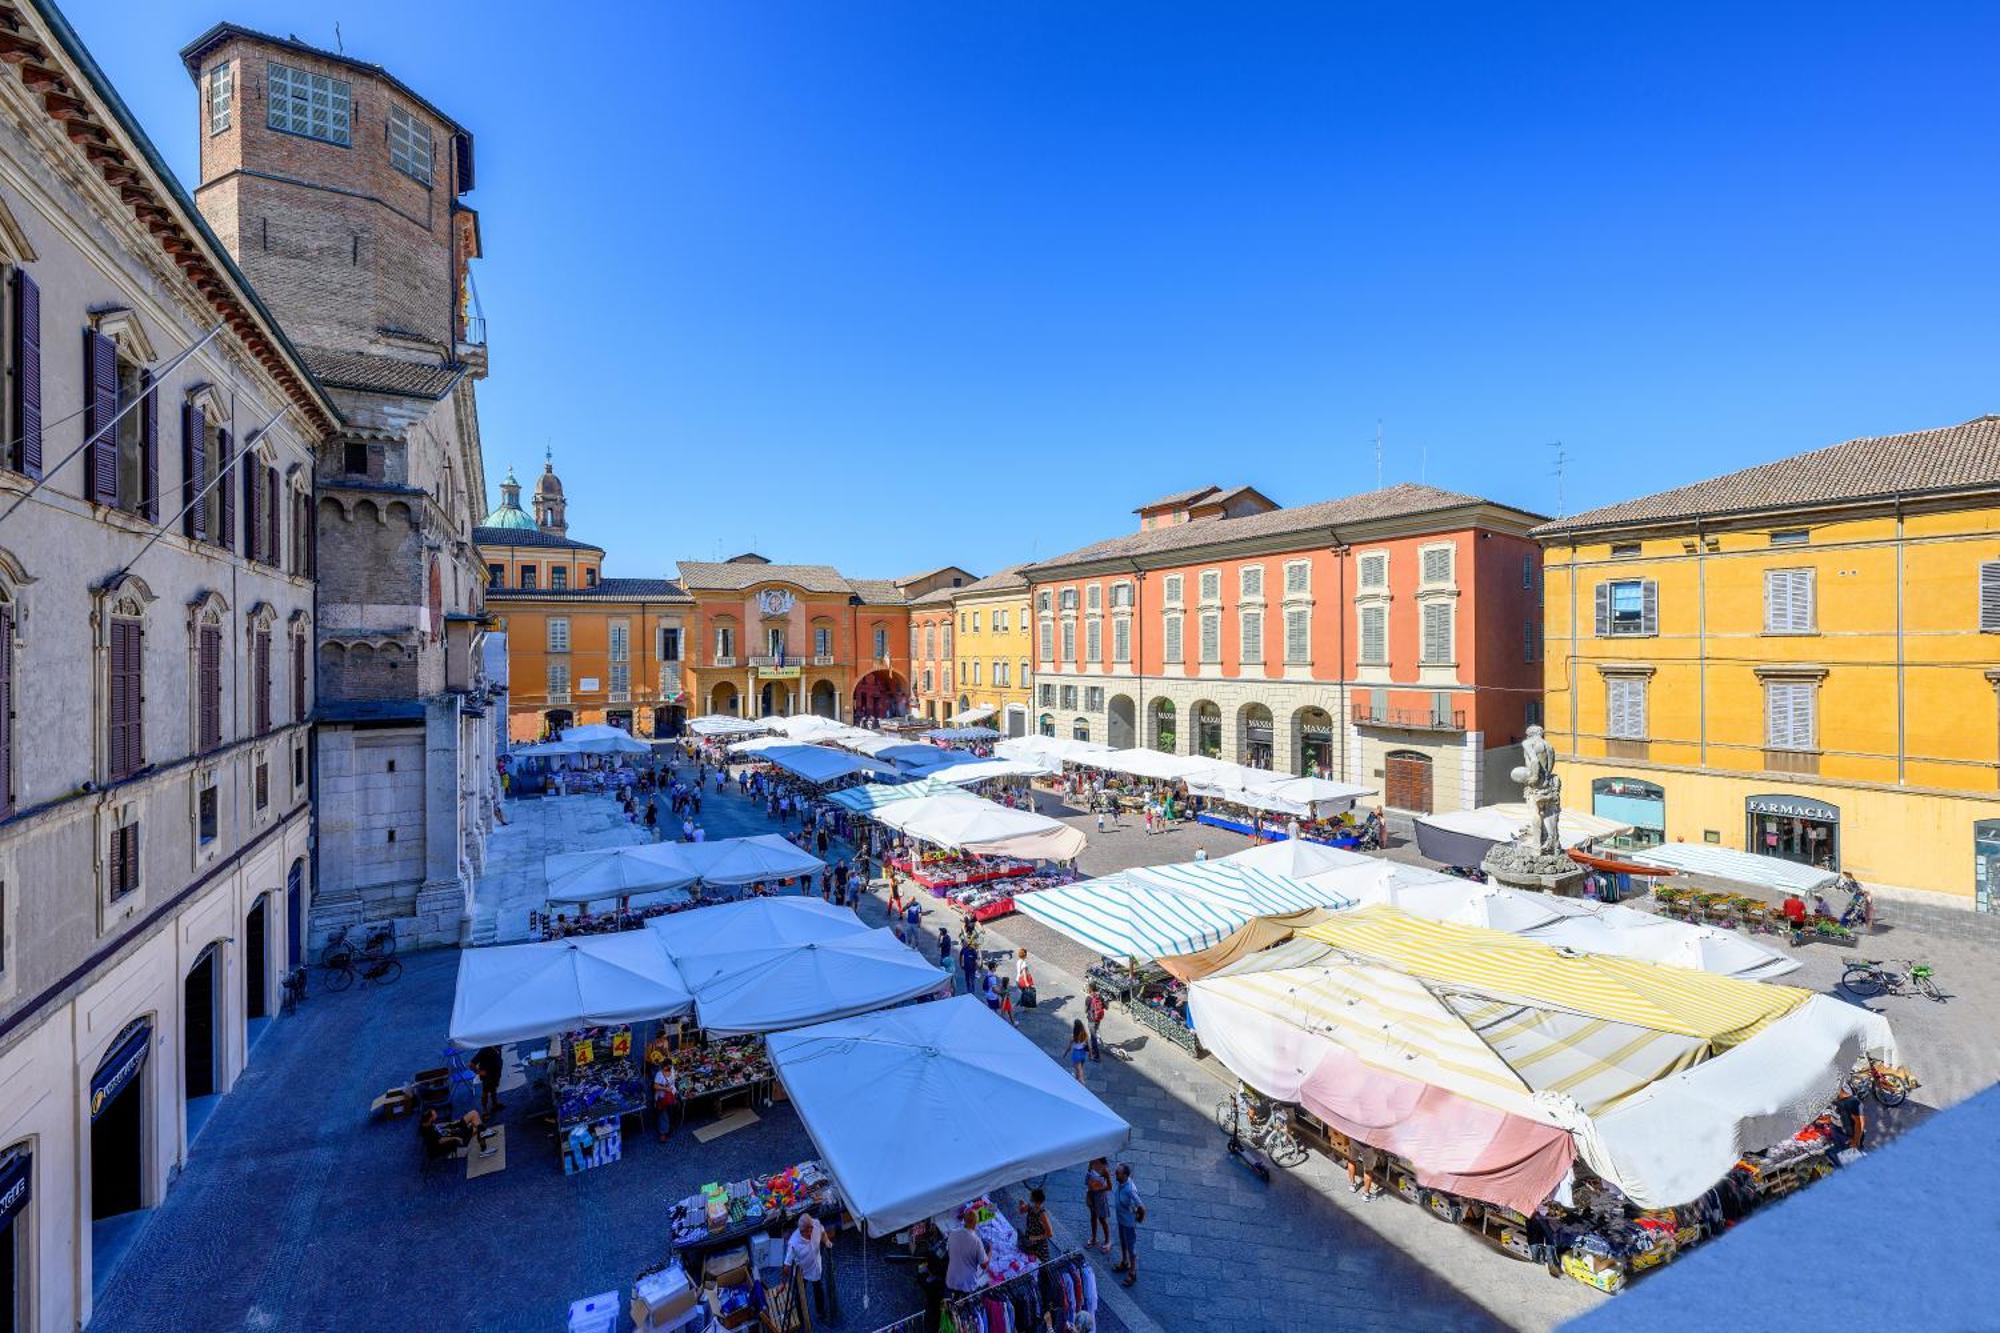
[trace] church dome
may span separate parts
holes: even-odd
[[[538,480],[536,488],[536,496],[547,498],[561,498],[563,494],[562,484],[554,472],[552,460],[545,462],[545,471]]]
[[[531,531],[537,530],[537,523],[520,505],[520,486],[511,466],[501,486],[501,503],[483,519],[479,526],[490,528],[513,529]]]

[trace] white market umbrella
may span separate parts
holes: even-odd
[[[537,943],[462,950],[449,1035],[454,1046],[472,1048],[535,1039],[589,1025],[630,1023],[685,1014],[692,1006],[692,997],[658,938],[642,930]]]
[[[676,844],[677,854],[702,883],[727,886],[793,878],[825,869],[825,862],[793,845],[778,833],[708,842]]]
[[[700,954],[738,951],[771,944],[788,945],[819,942],[868,931],[852,909],[836,906],[816,897],[790,896],[752,899],[704,907],[648,920],[647,925],[675,961]]]
[[[1302,839],[1287,839],[1263,844],[1218,859],[1220,863],[1244,866],[1270,874],[1300,878],[1358,865],[1378,865],[1380,861],[1357,852],[1327,846]]]
[[[550,902],[583,903],[626,897],[634,894],[686,888],[698,880],[681,853],[682,844],[656,843],[557,854],[546,857],[547,897]]]
[[[680,956],[679,967],[694,997],[700,1025],[712,1034],[731,1035],[773,1032],[862,1013],[934,993],[948,981],[947,975],[897,939],[886,926],[807,943],[767,943]]]
[[[587,724],[568,728],[561,735],[561,744],[575,748],[573,752],[592,754],[651,754],[651,745],[619,728],[598,724]]]
[[[779,1077],[843,1198],[871,1235],[885,1235],[995,1189],[1121,1151],[1130,1138],[1130,1126],[1037,1046],[973,997],[963,996],[773,1034],[766,1042]]]

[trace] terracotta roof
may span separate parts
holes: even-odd
[[[1167,507],[1183,506],[1195,500],[1216,493],[1219,488],[1213,485],[1206,485],[1161,497],[1136,508],[1131,512],[1140,513]]]
[[[855,586],[831,566],[740,562],[679,561],[680,583],[690,590],[733,590],[746,589],[768,582],[788,582],[811,592],[846,593],[856,591]]]
[[[1199,501],[1191,501],[1190,506],[1198,505],[1204,507],[1215,505],[1225,505],[1240,497],[1247,496],[1254,496],[1274,505],[1270,498],[1251,485],[1241,485],[1200,497]]]
[[[922,581],[937,575],[956,571],[969,576],[970,572],[957,565],[947,565],[929,569],[924,571],[893,580],[896,584],[903,586]]]
[[[909,599],[898,582],[889,580],[851,579],[849,583],[866,605],[905,605]]]
[[[1336,526],[1487,503],[1476,496],[1446,491],[1413,482],[1331,500],[1237,517],[1195,521],[1150,529],[1103,541],[1024,567],[1032,572],[1058,566],[1108,559],[1141,557],[1223,543],[1287,535]]]
[[[1887,436],[1857,439],[1543,524],[1534,535],[1545,536],[1586,528],[1645,524],[1759,510],[1804,508],[1822,504],[2000,485],[2000,416],[1987,415],[1954,425]]]
[[[945,586],[909,600],[908,605],[913,608],[942,606],[949,607],[957,594],[964,592],[965,588]]]
[[[603,578],[596,585],[559,589],[486,588],[486,600],[583,599],[598,598],[664,600],[691,600],[677,582],[666,579],[628,578]]]
[[[585,550],[602,552],[603,548],[557,534],[535,529],[478,526],[473,529],[473,542],[483,547],[536,547]]]
[[[964,587],[949,590],[956,596],[972,594],[1025,590],[1029,585],[1023,571],[1029,566],[1023,565],[1014,565]]]
[[[467,371],[461,363],[431,364],[366,353],[317,348],[302,348],[300,353],[317,380],[328,386],[436,400],[444,397]]]

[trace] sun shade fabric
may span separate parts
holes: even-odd
[[[770,944],[786,945],[819,942],[867,932],[867,928],[851,908],[837,907],[817,897],[791,896],[747,899],[649,919],[647,926],[675,961],[705,953],[734,952]]]
[[[694,1001],[701,1027],[715,1036],[768,1033],[862,1013],[934,993],[947,982],[947,975],[903,943],[887,928],[846,933],[817,941],[752,943],[741,939],[724,949],[713,946],[677,956],[677,965]]]
[[[1235,770],[1238,766],[1195,756],[1169,754],[1149,749],[1135,748],[1122,750],[1065,754],[1061,757],[1067,762],[1086,767],[1146,778],[1176,781],[1187,781],[1207,775],[1222,774]]]
[[[546,942],[462,950],[449,1032],[451,1043],[464,1049],[537,1039],[584,1026],[628,1023],[682,1015],[692,1009],[692,996],[659,939],[646,931],[633,931]]]
[[[1354,957],[1380,963],[1429,982],[1583,1011],[1604,1019],[1700,1038],[1722,1049],[1741,1042],[1803,1003],[1809,991],[1749,982],[1633,959],[1590,954],[1572,955],[1555,947],[1495,931],[1426,920],[1391,906],[1371,906],[1346,912],[1303,933],[1305,937],[1335,946]]]
[[[1101,743],[1067,738],[1035,736],[1005,738],[994,745],[995,753],[1002,757],[1046,760],[1056,764],[1079,761],[1083,758],[1110,753],[1110,747]]]
[[[936,781],[957,786],[962,786],[999,778],[1043,776],[1050,771],[1046,766],[1026,760],[998,759],[984,759],[930,770]]]
[[[1192,953],[1214,946],[1243,926],[1251,914],[1237,908],[1224,906],[1171,884],[1120,872],[1090,880],[1047,888],[1015,898],[1016,910],[1111,959],[1142,960]]]
[[[987,704],[967,709],[957,714],[955,721],[962,727],[984,722],[995,715],[998,711],[996,707]],[[993,733],[994,737],[998,735],[997,731]]]
[[[751,720],[725,715],[708,715],[693,719],[688,724],[688,730],[695,735],[704,737],[717,736],[752,735],[772,731],[776,729],[766,725],[766,721]]]
[[[1054,819],[1025,810],[1016,810],[953,788],[950,794],[888,804],[871,811],[872,818],[917,840],[978,855],[1006,855],[1035,860],[1069,861],[1083,852],[1086,841],[1081,831]]]
[[[1253,918],[1211,947],[1188,954],[1162,956],[1156,960],[1161,968],[1180,980],[1190,982],[1213,974],[1243,959],[1290,940],[1297,932],[1330,916],[1326,909],[1316,909],[1282,916],[1262,916]]]
[[[1371,866],[1385,864],[1378,859],[1357,852],[1331,847],[1301,839],[1285,839],[1263,844],[1220,858],[1221,863],[1245,866],[1271,874],[1301,878],[1351,866]]]
[[[695,843],[659,844],[706,885],[731,886],[760,882],[774,882],[824,870],[825,863],[774,833],[756,836]]]
[[[1735,882],[1782,892],[1804,894],[1825,889],[1838,879],[1836,872],[1785,860],[1703,844],[1670,843],[1622,854],[1634,863]]]
[[[1186,779],[1190,793],[1221,802],[1263,811],[1308,818],[1325,818],[1350,808],[1357,799],[1375,790],[1316,777],[1288,777],[1267,771],[1230,766]]]
[[[1000,733],[993,728],[980,726],[962,725],[937,729],[923,733],[931,740],[947,742],[958,741],[980,741],[997,739]]]
[[[619,728],[598,724],[572,726],[563,731],[560,740],[562,744],[573,747],[576,753],[603,754],[651,754],[651,745]]]
[[[1127,873],[1146,879],[1156,880],[1254,916],[1281,916],[1318,908],[1338,909],[1353,906],[1354,900],[1326,885],[1264,872],[1252,866],[1222,860],[1161,865],[1141,868]]]
[[[646,893],[685,888],[700,878],[682,853],[682,844],[657,843],[558,854],[545,857],[548,901],[558,903],[588,903]]]
[[[956,786],[936,779],[925,778],[902,784],[871,784],[845,789],[831,794],[829,800],[855,813],[868,813],[885,805],[931,796],[953,796],[961,794]]]
[[[1130,1139],[1130,1126],[1037,1046],[973,997],[964,996],[775,1033],[766,1042],[777,1074],[847,1205],[873,1236],[886,1235],[988,1192],[1119,1152]]]
[[[892,770],[875,760],[818,745],[795,744],[765,748],[756,754],[756,759],[776,765],[804,781],[816,785],[827,783],[858,773],[885,773]]]
[[[1428,859],[1449,865],[1477,866],[1494,846],[1518,840],[1534,820],[1530,809],[1524,804],[1501,804],[1470,810],[1441,812],[1417,817],[1414,822],[1419,850]],[[1565,848],[1629,831],[1630,825],[1567,809],[1560,814],[1558,833]]]

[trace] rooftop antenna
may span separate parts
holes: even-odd
[[[1556,479],[1557,491],[1556,517],[1560,518],[1565,515],[1564,483],[1566,466],[1568,459],[1562,441],[1546,442],[1545,446],[1555,451],[1553,457],[1554,465],[1552,471]]]
[[[1374,446],[1375,478],[1376,489],[1381,489],[1383,484],[1383,443],[1382,420],[1378,417]]]
[[[335,34],[337,51],[344,55],[344,45],[339,22],[336,20],[333,25]]]

